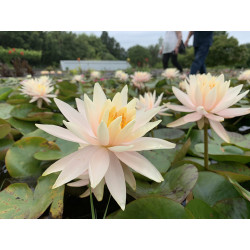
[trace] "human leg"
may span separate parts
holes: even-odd
[[[177,57],[178,55],[174,53],[171,53],[171,60],[172,64],[180,71],[181,74],[183,71],[183,70],[177,59]]]
[[[191,66],[190,74],[195,74],[199,71],[201,73],[206,73],[205,60],[209,50],[209,46],[207,45],[203,46],[201,46],[193,48],[195,49],[195,57],[193,62]]]
[[[168,64],[171,53],[167,53],[163,54],[163,56],[162,60],[163,66],[164,71],[167,67],[168,69]]]

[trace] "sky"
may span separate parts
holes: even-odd
[[[144,46],[146,47],[150,45],[154,45],[158,43],[159,38],[164,36],[164,31],[108,31],[110,37],[115,37],[116,41],[120,43],[121,47],[125,48],[126,50],[131,47],[138,44],[139,45]],[[229,36],[232,36],[238,39],[240,45],[241,44],[250,43],[250,31],[228,31]],[[75,33],[85,33],[89,35],[92,34],[96,35],[98,37],[101,35],[102,31],[78,31]],[[182,33],[183,37],[184,42],[185,41],[188,35],[188,31],[183,31]],[[189,42],[189,45],[192,45],[192,37]]]

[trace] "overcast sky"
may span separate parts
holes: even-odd
[[[164,36],[164,31],[108,31],[110,37],[114,37],[120,44],[122,48],[128,49],[128,48],[138,44],[144,46],[148,47],[146,46],[157,44],[159,39],[159,38]],[[234,37],[237,38],[240,44],[249,43],[250,43],[250,31],[228,31],[229,35]],[[76,33],[81,33],[83,32],[89,35],[89,34],[93,34],[99,37],[101,35],[102,31],[79,31]],[[183,34],[183,38],[184,42],[187,37],[188,33],[188,31],[183,31],[182,36]],[[191,38],[189,44],[192,45],[192,41]]]

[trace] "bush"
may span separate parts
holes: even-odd
[[[0,59],[2,63],[6,63],[10,64],[13,59],[21,58],[23,60],[27,60],[29,64],[34,65],[39,65],[41,61],[41,55],[42,55],[41,51],[26,50],[18,48],[6,48],[0,47]]]

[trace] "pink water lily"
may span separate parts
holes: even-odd
[[[183,105],[176,105],[168,104],[167,107],[173,110],[183,112],[188,112],[191,113],[167,125],[169,127],[173,127],[180,126],[189,122],[197,122],[200,129],[204,127],[204,118],[207,118],[211,127],[221,138],[227,142],[230,142],[229,137],[221,122],[226,118],[231,118],[248,114],[250,113],[250,108],[229,108],[245,96],[250,91],[248,90],[241,94],[239,94],[243,86],[241,85],[234,87],[230,87],[230,81],[224,81],[224,74],[217,77],[211,76],[211,74],[202,75],[190,75],[189,80],[185,82],[187,94],[175,87],[172,88],[174,93],[177,98]]]
[[[54,172],[61,172],[53,187],[53,189],[78,178],[77,183],[70,185],[79,185],[83,186],[89,183],[95,194],[98,193],[98,199],[101,200],[103,193],[103,186],[105,182],[111,194],[123,210],[125,209],[126,199],[126,188],[125,181],[133,188],[135,188],[135,180],[131,169],[157,182],[164,181],[158,170],[144,157],[136,151],[159,149],[165,149],[174,148],[175,144],[169,142],[161,139],[148,137],[142,137],[149,131],[159,124],[161,121],[150,122],[151,119],[159,112],[160,108],[155,108],[148,111],[136,111],[136,98],[127,103],[128,98],[127,96],[128,90],[127,86],[117,93],[112,100],[108,100],[98,82],[94,85],[93,102],[85,93],[84,100],[76,99],[78,112],[68,104],[57,99],[54,99],[59,109],[68,121],[63,121],[67,129],[52,125],[46,125],[36,124],[36,126],[46,132],[62,139],[79,143],[79,150],[59,160],[50,166],[44,173],[44,176]]]

